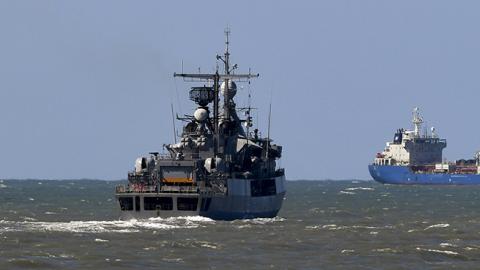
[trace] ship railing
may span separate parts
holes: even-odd
[[[116,189],[116,193],[152,193],[165,192],[172,193],[176,192],[181,193],[191,193],[198,192],[198,187],[196,186],[167,186],[165,185],[160,187],[160,191],[157,186],[151,185],[131,184],[129,185],[117,185],[115,191]]]
[[[175,193],[197,193],[198,191],[198,187],[196,186],[162,186],[160,191],[162,192]]]
[[[159,154],[158,153],[157,158],[163,160],[167,159],[171,159],[173,157],[169,154]]]
[[[156,186],[146,185],[136,184],[132,184],[130,185],[117,185],[116,188],[116,193],[152,193],[157,191]]]
[[[446,143],[446,139],[435,138],[427,137],[429,138],[425,138],[419,137],[421,138],[413,138],[413,142],[419,142],[436,143]]]

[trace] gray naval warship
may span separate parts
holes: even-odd
[[[116,197],[119,203],[121,219],[182,216],[198,215],[218,220],[226,220],[275,217],[280,210],[286,192],[285,185],[285,171],[276,164],[282,153],[282,147],[273,143],[270,137],[270,115],[267,136],[262,137],[258,129],[254,129],[250,106],[246,108],[237,108],[234,98],[237,91],[236,83],[249,82],[260,74],[235,74],[237,65],[230,66],[229,39],[229,31],[226,31],[225,51],[223,56],[217,55],[216,59],[224,66],[223,72],[219,73],[218,65],[215,73],[210,74],[202,73],[196,74],[174,73],[174,77],[180,77],[185,81],[198,83],[202,86],[191,87],[189,98],[198,105],[193,114],[175,118],[186,123],[183,127],[179,142],[164,145],[165,153],[152,152],[147,156],[138,158],[135,163],[135,169],[128,173],[128,184],[116,186]],[[242,120],[237,112],[243,112],[246,118]]]

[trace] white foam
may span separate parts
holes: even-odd
[[[448,243],[440,243],[439,245],[442,247],[458,247],[456,245]]]
[[[109,242],[109,240],[97,238],[93,241],[98,242]]]
[[[44,231],[67,232],[80,233],[135,233],[144,230],[168,230],[175,229],[196,228],[205,225],[205,223],[210,223],[215,222],[210,219],[201,217],[175,217],[163,219],[159,218],[154,218],[146,220],[136,220],[136,219],[121,221],[122,220],[110,221],[81,221],[57,222],[21,221],[23,222],[0,220],[0,232],[13,231],[29,231],[33,232]]]
[[[365,187],[349,187],[351,188],[347,188],[344,190],[351,191],[360,190],[369,191],[373,191],[374,189],[375,188]]]
[[[356,193],[348,191],[343,191],[343,190],[338,193],[340,194],[353,195],[357,194]]]
[[[178,219],[176,220],[182,220],[194,222],[200,222],[215,223],[215,220],[206,217],[198,216],[181,216],[177,217],[171,217],[167,219],[172,220]]]
[[[200,246],[203,247],[213,249],[218,249],[218,246],[212,243],[204,241],[205,242],[200,242]]]
[[[378,248],[380,249],[375,249],[371,251],[382,253],[397,253],[398,251],[394,249],[390,248]]]
[[[446,250],[427,249],[425,249],[417,247],[416,250],[420,251],[436,253],[450,255],[461,255],[458,252]]]
[[[240,222],[250,224],[256,224],[261,225],[285,221],[285,219],[277,216],[278,217],[270,218],[263,218],[245,219],[240,221]]]
[[[8,186],[4,184],[0,184],[0,188],[7,188]]]
[[[359,229],[370,230],[395,229],[394,228],[394,226],[388,225],[382,227],[370,226],[359,225],[345,226],[339,226],[335,224],[327,224],[323,225],[316,225],[306,226],[305,229],[310,230],[318,229],[335,230]],[[378,232],[379,231],[373,231],[369,233],[373,235],[378,234]]]
[[[427,230],[437,228],[445,228],[450,226],[450,224],[443,223],[441,224],[437,224],[431,225],[425,228],[424,230]]]

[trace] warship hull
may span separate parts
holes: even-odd
[[[369,171],[374,180],[381,183],[386,184],[413,185],[480,185],[480,174],[462,174],[440,173],[415,173],[407,166],[385,165],[368,165]]]
[[[196,193],[146,192],[117,192],[116,196],[120,203],[122,211],[120,217],[122,219],[145,219],[154,217],[199,216],[207,217],[216,220],[227,220],[261,218],[271,218],[277,216],[283,202],[285,195],[285,176],[282,175],[274,178],[272,182],[275,188],[262,191],[255,190],[255,179],[228,179],[228,192],[225,194],[217,194],[197,192]],[[124,201],[128,201],[127,205]]]
[[[226,28],[225,51],[224,56],[216,55],[217,67],[214,73],[173,73],[174,77],[182,78],[188,82],[203,82],[203,86],[192,86],[189,92],[189,99],[197,104],[192,115],[175,116],[184,123],[180,137],[176,130],[174,109],[172,109],[174,144],[163,144],[163,152],[149,152],[150,156],[138,157],[135,161],[135,167],[133,171],[128,172],[128,186],[121,185],[116,187],[116,196],[119,203],[122,219],[185,216],[199,215],[217,220],[227,220],[275,217],[281,208],[285,194],[285,170],[276,164],[282,157],[282,146],[274,143],[270,135],[270,122],[271,106],[269,111],[267,136],[263,138],[259,129],[254,127],[251,111],[255,109],[251,107],[250,94],[247,107],[238,107],[234,101],[237,91],[237,82],[250,83],[251,79],[258,78],[260,74],[243,74],[235,72],[237,65],[230,65],[229,38],[230,31]],[[219,71],[218,60],[224,63],[223,73]],[[243,119],[238,113],[245,115]]]

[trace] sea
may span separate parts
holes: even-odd
[[[114,189],[121,181],[66,180],[0,180],[0,269],[480,269],[480,186],[402,186],[384,185],[371,181],[288,181],[286,198],[278,217],[267,219],[217,221],[202,217],[153,218],[145,220],[119,220],[119,207],[114,198]]]

